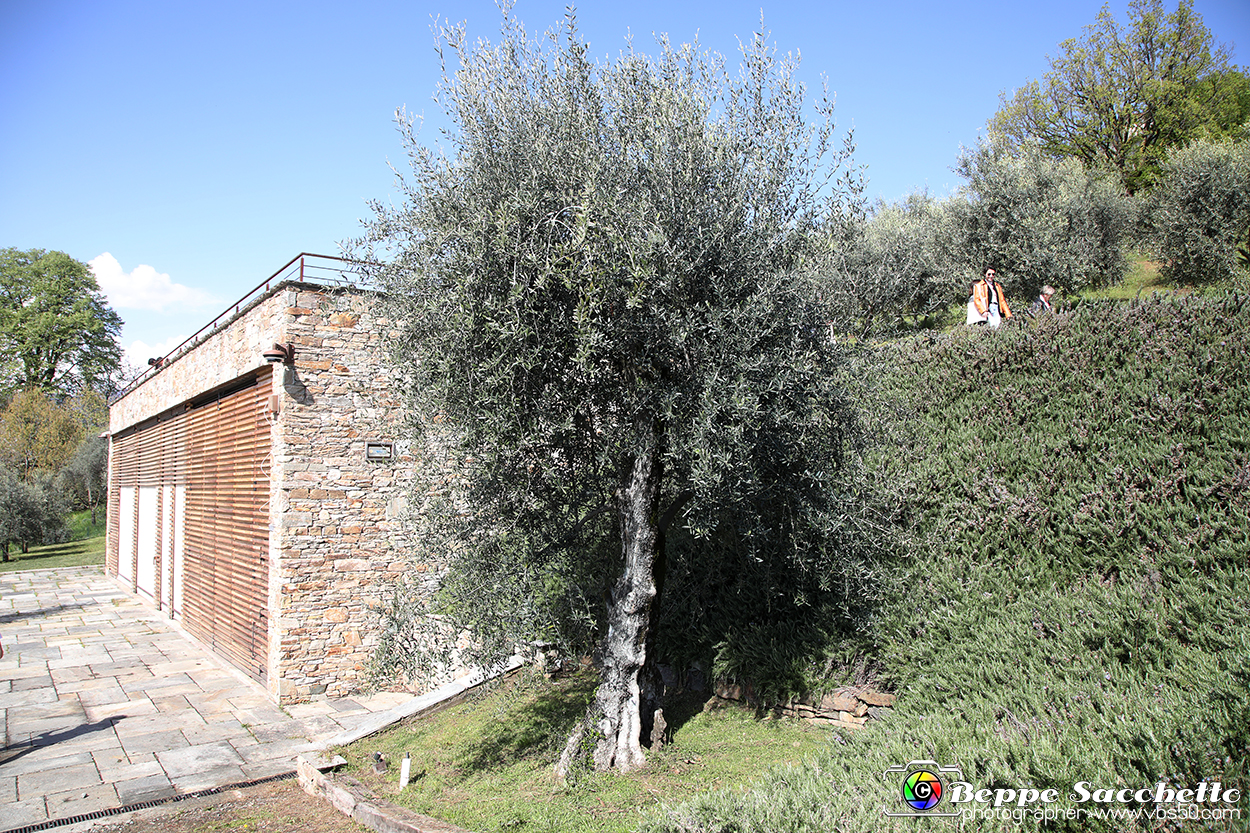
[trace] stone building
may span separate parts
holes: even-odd
[[[352,285],[346,262],[302,254],[127,387],[110,407],[107,571],[242,671],[264,684],[280,704],[323,693],[342,694],[357,688],[375,644],[379,612],[406,571],[435,575],[435,565],[409,565],[399,516],[414,469],[414,457],[401,431],[399,402],[384,356],[385,322],[377,319],[369,292]]]

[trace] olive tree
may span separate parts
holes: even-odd
[[[861,337],[897,330],[907,316],[929,316],[967,294],[967,283],[961,261],[952,247],[950,212],[947,203],[920,191],[897,203],[879,203],[869,213],[838,224],[839,236],[825,236],[827,250],[821,256],[824,290],[835,326]]]
[[[1192,283],[1205,283],[1231,279],[1244,272],[1250,259],[1250,140],[1236,143],[1203,141],[1174,152],[1164,164],[1162,181],[1149,196],[1146,225],[1147,244],[1161,260],[1163,274],[1171,280]]]
[[[1136,202],[1122,193],[1113,174],[1088,167],[1075,158],[1053,160],[1034,144],[1009,145],[993,138],[962,152],[955,169],[967,183],[949,202],[949,238],[963,259],[968,281],[977,279],[987,266],[995,266],[1009,294],[1033,298],[1044,283],[1070,291],[1119,283],[1128,268],[1123,246],[1129,239],[1136,216]]]
[[[57,486],[78,506],[91,508],[91,523],[95,524],[106,492],[108,444],[104,438],[99,436],[89,436],[82,440],[56,478]]]
[[[450,124],[439,150],[421,143],[415,121],[399,114],[412,172],[400,176],[401,203],[377,204],[355,251],[388,300],[396,331],[394,349],[425,448],[441,448],[448,466],[428,465],[421,500],[444,500],[445,512],[425,511],[426,521],[444,526],[425,540],[452,561],[439,612],[473,634],[461,647],[479,651],[575,630],[601,640],[601,683],[587,717],[569,739],[559,772],[588,757],[597,769],[631,769],[643,762],[643,725],[654,704],[648,664],[656,599],[666,575],[666,536],[733,542],[739,552],[836,583],[859,537],[851,498],[833,488],[848,411],[830,385],[831,346],[813,282],[801,268],[809,231],[842,212],[851,196],[850,139],[837,141],[829,98],[818,98],[813,122],[795,64],[758,35],[745,44],[737,72],[720,56],[660,38],[655,58],[628,47],[613,61],[591,61],[571,13],[562,26],[537,39],[507,15],[498,44],[467,42],[462,25],[439,29],[444,75],[437,97]]]
[[[0,560],[10,562],[10,546],[17,543],[22,553],[27,553],[32,545],[61,542],[68,539],[65,517],[68,510],[60,490],[55,487],[50,474],[46,473],[32,479],[23,478],[7,467],[0,466]]]

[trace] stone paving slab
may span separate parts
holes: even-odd
[[[241,765],[243,760],[233,746],[225,742],[218,742],[156,753],[156,757],[162,768],[171,778],[183,777],[210,770],[216,767]]]
[[[5,747],[0,753],[0,831],[215,787],[292,772],[297,755],[355,728],[364,720],[414,699],[405,693],[323,699],[281,711],[264,689],[203,648],[94,567],[0,573],[0,617],[5,655],[0,661],[0,727]]]
[[[92,757],[98,772],[104,781],[115,782],[120,782],[159,775],[164,776],[164,770],[153,754],[152,760],[132,764],[124,752],[118,752],[104,752],[92,753]]]
[[[71,817],[90,812],[109,806],[120,806],[116,788],[111,784],[97,783],[86,786],[79,786],[62,792],[46,795],[45,799],[48,817],[54,819]]]
[[[57,704],[57,694],[55,690],[50,688],[37,688],[26,690],[15,690],[0,696],[0,708],[11,709],[16,707],[40,704]],[[6,655],[11,649],[6,649]]]
[[[17,787],[19,798],[25,798],[69,791],[88,785],[101,783],[93,761],[89,757],[89,762],[82,765],[30,772],[17,776]]]
[[[241,766],[221,766],[207,770],[171,779],[173,786],[178,793],[189,793],[224,785],[241,783],[251,780]],[[290,771],[290,766],[284,762],[284,771]]]
[[[16,829],[48,820],[48,815],[45,797],[24,801],[14,801],[6,804],[4,808],[5,826],[6,830]]]
[[[203,717],[189,708],[180,712],[170,712],[162,713],[158,710],[153,713],[139,716],[127,715],[112,718],[117,735],[124,740],[129,737],[161,731],[174,731],[186,728],[200,729],[208,724]]]
[[[191,744],[179,730],[157,731],[120,738],[121,746],[127,755],[132,758],[139,753],[156,753],[190,746]]]
[[[99,699],[93,694],[89,697],[79,694],[83,701],[86,715],[91,721],[98,721],[110,718],[116,718],[115,725],[122,720],[156,714],[158,711],[154,703],[145,698],[141,700],[129,700],[126,694],[118,689],[118,700],[113,702]]]
[[[196,746],[222,742],[230,743],[235,746],[251,744],[255,742],[255,738],[248,729],[235,721],[231,721],[227,724],[211,724],[200,730],[183,729],[182,734],[192,746]]]
[[[6,750],[6,755],[15,752],[19,754],[15,757],[5,757],[0,765],[0,776],[11,777],[18,777],[29,773],[54,770],[93,763],[92,753],[85,751],[78,752],[66,755],[49,747],[40,748],[36,746],[29,754],[20,754],[26,751],[24,747],[20,747],[15,750],[11,748]]]
[[[287,774],[291,771],[289,759],[284,758],[245,764],[242,768],[246,780],[250,781]]]
[[[276,760],[286,761],[293,760],[298,755],[309,750],[317,744],[303,739],[285,739],[271,742],[241,742],[233,743],[240,757],[250,763],[271,763]]]
[[[118,801],[118,806],[122,806],[161,799],[176,795],[178,791],[166,775],[163,773],[124,780],[118,780],[113,783],[117,793]]]
[[[13,681],[10,691],[20,691],[43,690],[54,684],[50,674],[40,676],[32,676]]]

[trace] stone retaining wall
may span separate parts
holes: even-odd
[[[379,833],[470,833],[463,829],[437,819],[419,814],[394,804],[374,794],[354,779],[321,772],[316,765],[302,755],[297,760],[297,774],[300,785],[308,794],[324,799],[335,809],[359,823]]]
[[[868,686],[846,687],[818,697],[808,696],[784,703],[768,705],[762,703],[749,686],[721,682],[716,685],[715,694],[721,699],[744,703],[769,710],[781,716],[805,719],[813,723],[851,729],[860,729],[871,719],[884,719],[891,716],[896,695],[880,692]]]

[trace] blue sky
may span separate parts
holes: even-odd
[[[439,74],[430,26],[433,15],[467,22],[471,37],[495,37],[500,14],[491,0],[448,2],[316,2],[4,0],[0,4],[0,247],[59,249],[95,265],[114,307],[126,322],[122,344],[141,360],[179,342],[302,250],[337,255],[339,242],[356,234],[370,198],[389,198],[394,188],[388,161],[402,167],[404,156],[392,118],[398,106],[427,116],[423,135],[433,141],[440,116],[431,99]],[[920,187],[942,197],[960,184],[951,170],[960,146],[974,144],[998,105],[998,95],[1044,73],[1059,43],[1095,20],[1102,0],[1051,0],[1047,3],[898,1],[685,3],[639,1],[585,3],[576,10],[581,30],[594,55],[617,54],[627,33],[647,52],[656,31],[730,55],[764,20],[780,50],[802,54],[802,77],[816,90],[823,73],[836,95],[839,127],[855,127],[857,163],[867,167],[870,197],[895,200]],[[1243,0],[1196,0],[1195,7],[1219,41],[1233,46],[1236,62],[1250,65],[1250,4]],[[514,10],[530,30],[545,30],[563,19],[563,2],[519,0]],[[1127,2],[1109,6],[1123,23]]]

